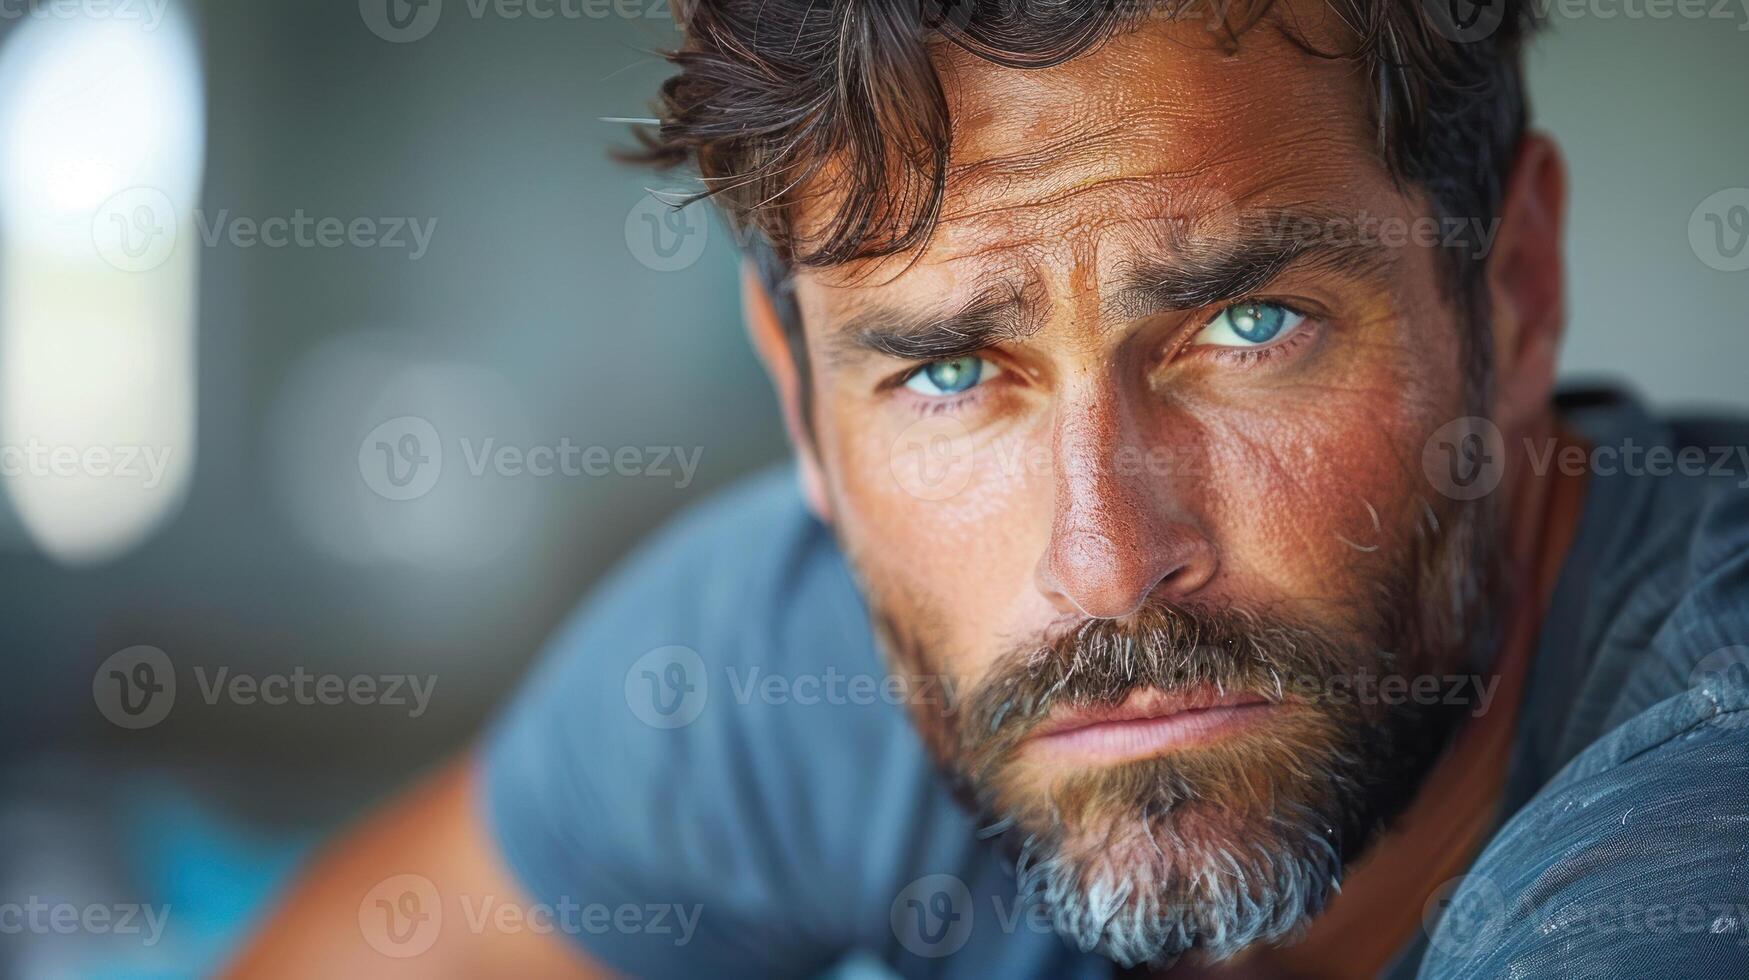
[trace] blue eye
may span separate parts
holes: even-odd
[[[1290,333],[1304,322],[1304,316],[1278,304],[1256,301],[1248,301],[1227,307],[1215,316],[1195,339],[1196,343],[1213,346],[1240,347],[1260,346],[1276,340]]]
[[[905,381],[905,388],[929,397],[943,397],[964,392],[999,372],[999,367],[977,355],[929,362],[918,369]]]

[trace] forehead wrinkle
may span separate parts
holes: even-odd
[[[1115,121],[1107,126],[1094,128],[1089,121],[1019,151],[999,153],[951,164],[947,176],[950,183],[967,195],[993,183],[1006,185],[1018,179],[1027,179],[1042,172],[1048,173],[1063,168],[1065,164],[1078,159],[1109,160],[1110,150],[1122,147],[1125,140],[1131,138],[1125,127]]]
[[[1049,193],[1044,197],[944,214],[939,223],[943,228],[1003,215],[1065,205],[1087,194],[1105,191],[1121,191],[1133,185],[1148,190],[1150,185],[1166,180],[1195,178],[1206,171],[1199,168],[1179,172],[1139,175],[1113,175],[1091,178],[1077,182],[1072,186]]]

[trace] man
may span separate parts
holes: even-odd
[[[746,315],[796,447],[796,471],[758,481],[688,517],[633,559],[560,637],[545,668],[479,749],[327,857],[239,966],[238,973],[804,975],[861,952],[908,976],[1100,976],[1125,967],[1188,976],[1749,976],[1749,502],[1735,452],[1747,433],[1721,423],[1656,421],[1619,395],[1552,395],[1563,308],[1563,168],[1550,141],[1526,130],[1519,55],[1529,16],[1517,6],[1309,0],[1242,6],[1104,2],[958,4],[704,0],[686,6],[685,36],[646,157],[693,167],[750,243]]]

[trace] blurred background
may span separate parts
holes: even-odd
[[[671,216],[660,198],[681,185],[612,164],[606,154],[666,73],[653,51],[676,41],[666,0],[436,0],[401,2],[0,1],[0,575],[7,594],[0,622],[0,903],[154,904],[174,910],[154,937],[92,929],[0,931],[0,976],[186,976],[212,971],[315,841],[467,744],[513,687],[557,622],[633,542],[674,511],[786,453],[774,405],[739,329],[734,241],[702,208]],[[1697,18],[1593,0],[1558,5],[1531,62],[1534,118],[1564,144],[1572,172],[1569,374],[1622,377],[1661,406],[1749,406],[1749,188],[1749,4]],[[318,677],[376,684],[368,695],[324,703]],[[247,685],[282,677],[288,704],[269,704]]]

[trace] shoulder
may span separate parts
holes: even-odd
[[[618,969],[645,975],[739,959],[755,972],[785,973],[820,965],[832,952],[833,923],[817,915],[802,930],[783,930],[776,907],[808,881],[790,854],[831,864],[837,843],[800,824],[812,806],[811,753],[850,758],[886,737],[883,720],[866,713],[860,727],[780,708],[781,695],[766,679],[788,686],[836,661],[841,669],[867,675],[876,668],[862,611],[829,535],[805,511],[788,470],[760,474],[682,515],[645,542],[613,572],[555,635],[535,670],[492,728],[480,754],[482,805],[499,851],[535,901],[701,909],[692,935],[577,935],[593,957]],[[823,911],[845,906],[821,895]]]
[[[1510,820],[1467,875],[1454,884],[1446,908],[1432,932],[1422,978],[1491,978],[1505,976],[1575,976],[1636,978],[1648,976],[1749,976],[1749,813],[1749,679],[1722,677],[1678,695],[1637,716],[1579,754],[1548,787]]]
[[[916,883],[950,875],[979,904],[1013,891],[1006,864],[977,834],[937,776],[905,709],[909,698],[945,697],[948,692],[895,687],[882,668],[861,599],[831,535],[807,514],[788,471],[763,475],[682,516],[639,548],[556,636],[540,665],[496,723],[480,755],[482,805],[497,849],[532,900],[552,904],[674,907],[670,922],[692,921],[688,935],[603,932],[575,936],[594,959],[632,975],[786,976],[820,973],[849,948],[868,949],[892,963],[913,955],[890,925],[895,903]],[[1000,916],[987,915],[959,963],[1001,963],[1015,975],[1058,974],[1083,961],[1050,934],[1004,932]]]
[[[1725,419],[1658,420],[1626,400],[1593,395],[1568,417],[1590,443],[1585,511],[1542,632],[1524,712],[1527,726],[1518,774],[1541,781],[1611,730],[1732,664],[1749,671],[1749,424]]]
[[[1749,798],[1749,452],[1749,426],[1724,420],[1657,420],[1620,399],[1593,399],[1572,417],[1591,446],[1586,511],[1547,622],[1522,716],[1525,728],[1513,765],[1507,803],[1511,816],[1455,889],[1432,936],[1422,977],[1749,975],[1749,838],[1743,801]]]

